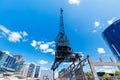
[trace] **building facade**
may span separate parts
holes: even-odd
[[[21,74],[21,76],[26,77],[27,77],[28,68],[26,64],[24,64],[20,72]]]
[[[39,77],[40,67],[41,66],[36,66],[35,73],[34,77],[37,78]]]
[[[54,75],[53,70],[41,70],[40,79],[41,80],[54,80],[53,77],[53,73]],[[64,80],[65,80],[65,79],[64,78]]]
[[[33,77],[34,70],[35,66],[35,64],[31,63],[29,66],[28,70],[27,77]]]
[[[15,71],[14,67],[16,60],[12,55],[8,54],[7,53],[7,52],[0,51],[0,71]]]
[[[20,72],[23,66],[24,62],[25,62],[23,57],[20,55],[13,55],[13,56],[16,60],[16,62],[14,66],[14,68],[16,72]]]
[[[120,62],[120,20],[118,20],[112,24],[103,32],[103,36],[105,40],[108,44],[111,50],[112,50],[115,57],[118,62]]]

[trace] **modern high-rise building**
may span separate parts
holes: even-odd
[[[21,71],[22,68],[25,61],[23,57],[20,55],[13,55],[13,56],[16,60],[16,62],[14,66],[15,71],[17,72]]]
[[[34,70],[35,66],[35,64],[31,63],[29,66],[28,70],[27,77],[33,77]]]
[[[34,77],[37,78],[39,77],[40,67],[41,66],[36,66],[35,73]]]
[[[28,68],[26,64],[24,64],[20,72],[21,74],[21,76],[26,77],[27,77]]]
[[[111,50],[112,50],[115,57],[118,62],[120,62],[120,20],[115,21],[113,24],[112,24],[103,32],[103,36],[105,40],[108,44]]]
[[[12,55],[8,54],[8,52],[4,51],[0,51],[0,71],[15,71],[14,67],[16,60]]]

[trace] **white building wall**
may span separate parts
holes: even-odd
[[[41,70],[40,80],[53,80],[53,71],[51,70]]]

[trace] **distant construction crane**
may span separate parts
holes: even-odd
[[[66,35],[65,34],[64,28],[63,15],[63,10],[61,7],[60,12],[60,20],[59,33],[58,34],[55,43],[56,41],[56,48],[55,55],[55,59],[53,64],[51,68],[54,72],[62,62],[74,62],[80,58],[82,56],[80,54],[76,53],[75,54],[70,46],[69,41]]]

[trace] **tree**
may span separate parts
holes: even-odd
[[[120,76],[120,71],[115,71],[115,76]]]
[[[87,72],[87,76],[90,78],[94,76],[93,75],[92,72]]]
[[[102,76],[105,77],[109,77],[111,76],[107,73],[106,73]]]

